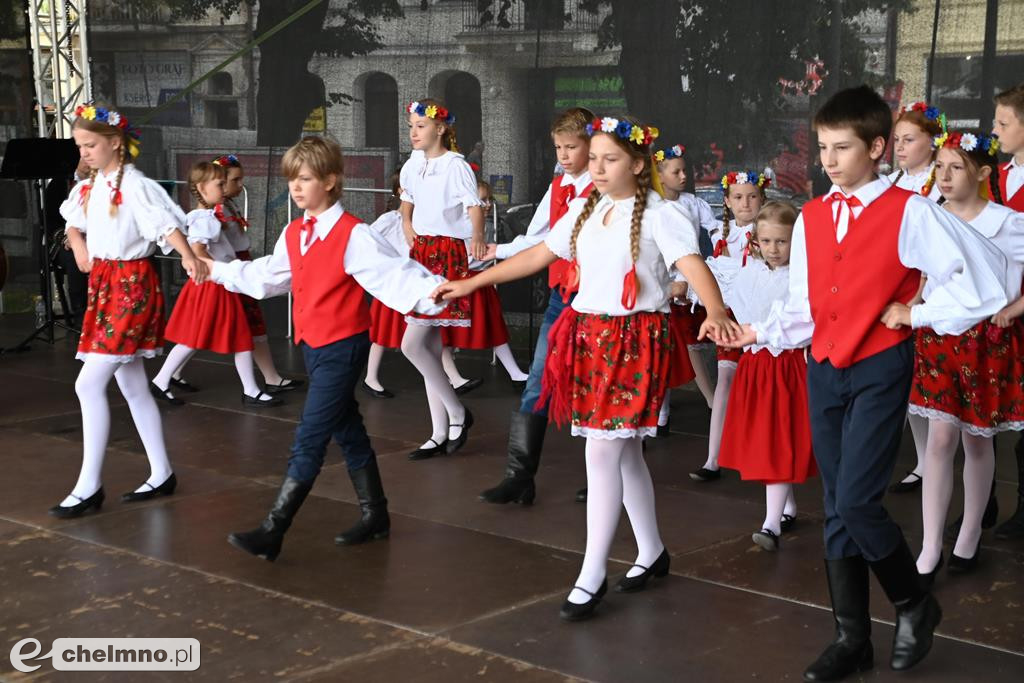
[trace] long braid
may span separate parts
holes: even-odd
[[[731,228],[731,221],[733,217],[732,213],[727,204],[726,205],[723,200],[723,210],[722,240],[728,240]]]
[[[574,225],[570,240],[570,260],[576,260],[576,251],[577,239],[583,225],[592,213],[594,208],[599,200],[601,195],[596,189],[592,190],[582,211]]]
[[[644,168],[637,177],[637,186],[634,205],[631,218],[630,231],[630,242],[631,258],[634,265],[639,260],[641,225],[643,214],[646,208],[649,192],[651,188],[652,176],[650,165],[645,163]]]
[[[199,192],[197,184],[189,184],[189,190],[195,201],[198,206],[204,209],[208,209],[211,208],[203,198]]]
[[[989,158],[986,164],[990,169],[989,180],[989,188],[993,202],[1002,205],[1005,203],[1001,193],[999,181],[999,174],[998,163],[995,158]]]
[[[127,137],[122,134],[121,143],[119,150],[119,166],[114,188],[112,192],[109,210],[110,217],[116,216],[120,202],[120,189],[127,160],[128,150]]]
[[[86,186],[86,191],[82,197],[83,213],[87,214],[89,199],[98,173],[98,169],[92,168],[90,172],[88,183]]]

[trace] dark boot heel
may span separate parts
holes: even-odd
[[[364,467],[349,473],[360,507],[360,519],[349,529],[337,535],[334,540],[337,545],[353,545],[388,538],[390,530],[390,519],[387,509],[387,501],[384,495],[377,462],[374,458]]]

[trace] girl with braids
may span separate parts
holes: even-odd
[[[587,543],[582,569],[560,612],[563,619],[574,621],[589,618],[607,591],[606,566],[621,508],[624,504],[639,548],[636,563],[616,585],[621,593],[644,589],[652,576],[667,576],[670,560],[659,533],[655,512],[653,485],[642,453],[641,438],[655,436],[658,412],[667,385],[670,351],[668,292],[672,269],[678,269],[706,303],[707,317],[700,332],[729,340],[739,327],[727,318],[718,287],[698,252],[695,229],[688,219],[652,190],[652,160],[650,146],[658,131],[633,121],[604,117],[590,123],[589,171],[595,188],[586,201],[574,202],[541,243],[470,279],[443,283],[435,294],[454,301],[478,288],[527,277],[563,258],[569,260],[564,291],[579,290],[574,300],[552,327],[539,407],[550,397],[549,416],[557,422],[571,422],[572,435],[586,437],[587,497]]]
[[[167,325],[166,338],[176,343],[151,385],[154,396],[173,405],[185,403],[169,390],[171,378],[199,349],[222,354],[233,354],[236,369],[242,384],[242,403],[247,405],[270,406],[281,405],[281,399],[262,391],[256,382],[253,361],[253,337],[240,295],[229,291],[216,282],[207,282],[197,286],[188,281],[180,292]],[[224,198],[225,167],[211,162],[198,162],[189,170],[188,185],[198,207],[186,216],[189,243],[200,258],[209,258],[216,262],[229,263],[235,259],[235,249],[225,235],[215,207],[219,206]]]
[[[898,168],[889,174],[888,178],[895,186],[915,192],[935,201],[941,196],[935,183],[934,163],[936,150],[933,145],[934,138],[941,135],[945,128],[945,116],[939,109],[924,102],[917,102],[902,109],[894,125],[892,141],[895,158]]]
[[[248,233],[249,223],[233,201],[244,190],[244,171],[237,155],[231,154],[216,157],[212,163],[225,169],[224,196],[223,202],[214,206],[214,214],[220,221],[223,236],[234,250],[236,257],[242,260],[251,260],[251,240]],[[289,391],[303,385],[303,380],[283,378],[276,368],[269,346],[266,323],[259,304],[254,298],[240,294],[241,300],[253,339],[253,360],[263,376],[265,390],[270,393]],[[188,392],[195,392],[199,388],[182,378],[183,364],[171,378],[170,385]]]
[[[943,198],[943,207],[978,231],[1002,252],[1007,262],[1004,283],[1008,303],[1002,310],[959,335],[941,335],[927,327],[916,333],[916,363],[908,411],[929,420],[925,468],[927,475],[922,486],[923,542],[916,566],[929,585],[943,564],[942,545],[944,523],[953,488],[953,463],[958,444],[962,439],[964,450],[964,514],[949,563],[950,573],[968,573],[977,565],[983,519],[989,499],[995,465],[993,436],[1001,431],[1024,431],[1024,398],[1021,381],[1024,376],[1024,325],[1019,318],[1024,312],[1021,284],[1024,273],[1024,216],[1001,204],[997,173],[997,140],[989,135],[952,132],[937,138],[936,181]],[[924,301],[929,300],[930,281],[923,290]]]
[[[711,236],[718,237],[713,254],[708,263],[720,286],[733,277],[738,270],[749,262],[749,238],[755,219],[765,200],[765,191],[771,181],[768,169],[761,173],[750,171],[729,172],[722,176],[721,182],[724,192],[723,224],[721,230]],[[740,350],[718,346],[716,350],[717,361],[717,377],[711,407],[708,454],[705,464],[689,474],[691,479],[698,482],[718,481],[721,475],[718,460],[732,382],[741,356]]]
[[[457,148],[453,114],[436,100],[425,99],[410,103],[406,109],[413,152],[400,172],[402,229],[410,248],[409,258],[425,266],[432,273],[451,281],[468,277],[470,256],[481,261],[485,255],[483,203],[478,196],[476,176]],[[442,326],[469,327],[471,322],[470,298],[455,300],[438,315],[426,315],[413,311],[406,316],[407,328],[401,343],[402,351],[424,378],[432,428],[431,437],[408,457],[414,460],[454,453],[465,445],[473,420],[472,413],[464,407],[445,374],[442,362]],[[470,240],[470,247],[467,253],[466,240]]]
[[[91,170],[88,178],[78,183],[59,209],[67,224],[66,235],[80,271],[89,274],[88,300],[76,357],[85,362],[74,386],[81,403],[83,426],[83,461],[78,480],[70,494],[49,513],[60,518],[76,517],[102,506],[105,496],[100,477],[110,426],[110,413],[106,389],[114,377],[129,407],[149,460],[150,475],[142,485],[121,497],[126,502],[145,500],[159,494],[171,494],[177,484],[166,453],[159,410],[148,390],[142,359],[160,354],[163,343],[163,303],[158,277],[149,259],[158,246],[169,252],[172,247],[181,255],[183,268],[197,285],[205,280],[208,269],[196,258],[181,231],[185,217],[160,186],[143,175],[130,161],[139,154],[140,135],[120,112],[90,105],[77,107],[72,133],[82,159]]]

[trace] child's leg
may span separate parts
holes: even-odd
[[[917,458],[915,466],[911,472],[901,481],[905,483],[911,483],[915,481],[924,474],[925,453],[927,448],[928,426],[929,422],[927,418],[913,414],[908,414],[907,418],[912,434],[915,446],[915,450]]]
[[[448,378],[449,383],[454,387],[459,387],[470,380],[462,376],[457,367],[454,360],[454,356],[451,347],[443,346],[441,359],[444,372]]]
[[[164,362],[160,370],[151,382],[160,389],[166,392],[170,384],[170,379],[194,354],[196,350],[181,344],[177,344],[168,353]]]
[[[618,523],[623,502],[623,478],[621,468],[625,439],[610,439],[586,438],[586,460],[588,485],[587,514],[587,533],[586,548],[582,568],[575,585],[595,594],[607,576],[607,563],[611,546]],[[573,589],[567,598],[571,603],[581,604],[588,602],[592,597],[580,590]]]
[[[622,500],[635,536],[638,552],[635,564],[650,568],[665,549],[658,528],[655,507],[655,498],[652,480],[642,452],[642,438],[625,439],[620,467],[622,480]],[[628,577],[640,575],[644,570],[634,565],[627,574]]]
[[[713,398],[712,410],[709,433],[708,459],[704,466],[707,470],[719,470],[718,460],[721,441],[723,433],[729,394],[731,390],[731,385],[737,368],[732,365],[718,364],[718,379]]]
[[[280,385],[284,380],[279,373],[274,362],[267,338],[263,336],[253,338],[253,343],[252,360],[259,369],[266,383],[270,385]]]
[[[982,518],[989,499],[995,467],[994,443],[992,438],[976,436],[964,433],[963,438],[965,457],[963,477],[964,491],[964,512],[963,519],[953,552],[959,557],[967,559],[974,557],[980,538]]]
[[[766,516],[762,525],[762,529],[771,530],[777,537],[781,532],[781,517],[785,510],[788,501],[792,495],[792,485],[788,483],[775,483],[766,485]]]
[[[715,388],[712,382],[707,364],[701,351],[695,348],[688,348],[688,353],[695,375],[695,381],[699,390],[710,409],[712,407],[714,398]]]
[[[135,491],[140,492],[154,489],[164,483],[173,473],[167,454],[159,409],[149,389],[142,359],[137,359],[118,368],[115,375],[120,391],[126,400],[135,425],[144,446],[150,467],[149,479]]]
[[[792,517],[796,517],[798,509],[795,497],[795,490],[793,486],[790,486],[788,496],[783,510],[783,514],[788,515]]]
[[[445,375],[442,363],[442,345],[440,328],[415,324],[409,324],[402,341],[402,351],[423,377],[428,398],[431,407],[432,423],[436,422],[435,412],[437,401],[442,404],[447,415],[446,438],[453,439],[461,435],[461,428],[450,425],[464,425],[465,409]],[[438,426],[434,424],[435,432]]]
[[[528,378],[528,374],[522,371],[515,359],[508,343],[493,347],[493,352],[513,381],[518,382],[525,382]]]
[[[927,446],[925,453],[925,468],[929,476],[924,479],[922,486],[922,510],[923,532],[921,552],[917,559],[917,567],[920,574],[928,573],[934,570],[942,551],[943,531],[953,488],[953,466],[955,454],[960,438],[960,430],[954,425],[942,421],[930,420],[928,430]],[[985,501],[987,502],[987,492],[991,482],[991,472],[986,485]]]
[[[260,395],[261,391],[256,381],[253,360],[253,352],[248,351],[234,353],[234,363],[245,395],[254,398]]]
[[[377,343],[371,345],[368,358],[365,382],[371,388],[377,391],[383,391],[384,389],[379,378],[379,372],[385,348]]]
[[[92,495],[100,488],[102,467],[110,429],[110,413],[106,390],[107,386],[117,370],[119,364],[94,357],[87,357],[75,382],[75,391],[80,401],[83,431],[83,460],[79,476],[71,495],[59,504],[64,507],[73,506]]]
[[[657,423],[658,427],[663,427],[669,424],[668,423],[670,414],[670,399],[671,389],[667,389],[660,409]]]

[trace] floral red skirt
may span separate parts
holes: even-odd
[[[268,334],[264,316],[257,300],[243,294],[239,294],[250,330],[253,337],[264,337]],[[248,261],[252,260],[250,252],[246,250],[235,253],[240,260]]]
[[[253,347],[253,338],[240,296],[225,289],[222,285],[209,281],[197,285],[190,279],[183,286],[168,322],[165,336],[167,340],[194,349],[207,350],[224,354],[252,351]]]
[[[371,323],[370,334],[371,342],[390,349],[399,349],[406,329],[405,315],[387,307],[375,298],[371,303],[370,308]]]
[[[463,349],[490,349],[508,343],[509,337],[508,330],[502,314],[502,307],[496,288],[490,285],[476,290],[469,296],[471,313],[471,327],[445,327],[442,332],[444,346]]]
[[[668,315],[654,312],[642,312],[627,316],[614,316],[579,313],[568,306],[550,329],[548,353],[542,381],[542,391],[536,406],[545,406],[549,397],[548,414],[558,425],[570,421],[572,435],[606,439],[656,435],[658,413],[668,385],[671,345]]]
[[[671,350],[670,371],[667,385],[671,388],[680,387],[694,380],[696,376],[689,354],[687,340],[692,324],[693,315],[691,314],[688,306],[678,306],[672,303],[669,320],[670,328]]]
[[[776,357],[767,348],[754,353],[743,353],[738,365],[728,402],[719,459],[720,466],[739,471],[743,480],[753,480],[765,483],[800,483],[817,474],[812,448],[806,380],[807,368],[803,350],[786,350]]]
[[[915,366],[910,398],[909,412],[930,419],[952,423],[971,434],[982,436],[992,436],[999,432],[1024,429],[1024,392],[1022,388],[1024,343],[1024,324],[1019,320],[1007,328],[1001,328],[985,320],[961,335],[939,335],[929,328],[920,328],[915,335]]]
[[[459,280],[469,278],[468,254],[464,240],[445,236],[418,235],[410,250],[409,257],[423,265],[433,274],[442,276],[449,280]],[[468,296],[450,301],[442,313],[432,316],[411,312],[406,317],[406,323],[429,326],[467,327],[471,325],[471,301]]]
[[[95,259],[89,275],[87,305],[76,357],[82,361],[92,354],[102,355],[115,362],[129,362],[138,357],[155,357],[161,353],[164,340],[163,298],[156,270],[148,259],[126,261]]]

